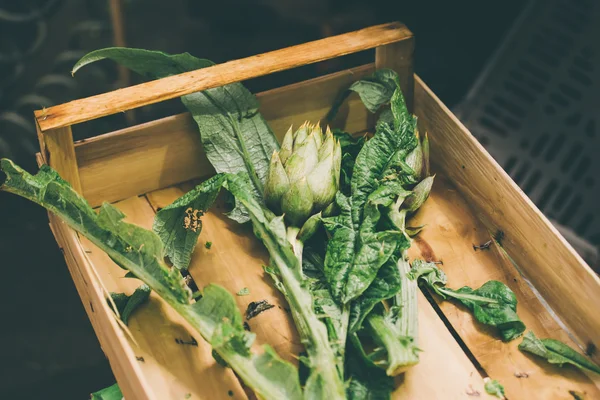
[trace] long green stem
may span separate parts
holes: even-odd
[[[401,290],[395,297],[395,305],[401,307],[401,316],[397,324],[398,325],[402,336],[414,338],[413,345],[417,346],[416,339],[418,335],[418,317],[417,294],[417,284],[415,281],[408,278],[408,274],[410,271],[410,265],[406,259],[406,254],[402,254],[397,263],[401,279]]]
[[[418,330],[417,286],[415,281],[408,278],[407,274],[410,270],[410,266],[403,253],[397,263],[401,278],[401,290],[394,299],[394,305],[396,309],[385,316],[377,313],[370,313],[367,317],[366,322],[374,340],[385,347],[387,351],[387,364],[386,373],[391,376],[398,375],[419,362],[417,342]]]
[[[328,400],[345,398],[345,392],[342,380],[338,372],[335,354],[330,344],[325,324],[319,318],[315,312],[312,296],[308,288],[304,283],[301,270],[303,243],[297,239],[298,229],[290,226],[287,230],[287,237],[294,250],[298,270],[296,275],[291,266],[287,264],[277,252],[270,251],[272,260],[277,267],[286,290],[285,294],[289,304],[296,327],[310,359],[312,372],[318,375],[323,390],[322,394]]]

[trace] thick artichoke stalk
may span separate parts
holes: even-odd
[[[268,206],[275,212],[281,212],[285,214],[285,218],[290,225],[300,227],[312,215],[324,210],[334,199],[339,187],[341,160],[341,147],[328,127],[324,134],[319,124],[311,125],[307,121],[299,129],[292,133],[292,126],[285,135],[280,152],[275,151],[271,159],[269,173],[265,187],[265,200]]]

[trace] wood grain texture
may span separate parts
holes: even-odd
[[[76,143],[75,149],[83,193],[93,207],[104,201],[113,202],[215,173],[205,156],[199,138],[198,128],[188,112],[128,128]],[[323,121],[335,98],[353,82],[375,71],[371,64],[261,93],[256,96],[261,104],[261,112],[276,135],[280,140],[292,124],[297,126],[308,120],[314,122]],[[367,113],[358,96],[353,93],[340,109],[331,125],[352,132],[360,132],[367,129]]]
[[[250,294],[246,296],[233,295],[240,310],[244,313],[251,301],[266,300],[276,307],[262,313],[248,321],[251,331],[257,335],[255,343],[258,345],[269,344],[285,359],[297,365],[297,356],[303,348],[294,326],[291,315],[286,311],[287,303],[282,295],[276,290],[270,277],[264,273],[262,267],[269,264],[269,257],[266,250],[253,235],[250,224],[240,225],[228,219],[224,214],[226,210],[220,200],[216,206],[205,214],[202,219],[203,228],[199,238],[199,242],[192,256],[189,271],[200,289],[210,283],[216,283],[226,288],[230,293],[235,294],[245,287],[250,290]],[[192,187],[185,185],[181,187],[173,187],[149,193],[147,198],[155,209],[165,207],[187,192]],[[211,242],[212,246],[209,250],[203,245],[207,242]]]
[[[38,135],[43,156],[46,163],[57,171],[63,179],[70,183],[77,192],[82,193],[82,190],[77,162],[74,147],[72,131],[70,126],[55,129],[41,133],[38,126]]]
[[[131,344],[117,323],[113,314],[105,300],[105,296],[93,269],[103,268],[101,265],[93,265],[87,261],[84,250],[77,234],[53,214],[49,214],[50,226],[58,245],[62,249],[68,268],[84,307],[104,352],[110,362],[111,368],[125,396],[129,396],[136,400],[161,400],[155,396],[147,380],[147,376],[143,373],[137,360]]]
[[[396,387],[392,395],[393,400],[469,399],[473,396],[478,399],[495,399],[485,392],[483,380],[481,376],[455,339],[453,337],[426,298],[419,291],[418,296],[419,334],[418,345],[422,350],[419,363],[400,376],[396,378],[395,383]]]
[[[558,339],[570,345],[575,346],[567,334],[552,317],[514,266],[497,245],[492,244],[489,250],[475,250],[472,246],[484,244],[492,239],[490,232],[476,217],[463,197],[448,180],[438,173],[431,196],[416,216],[409,221],[409,225],[416,226],[426,224],[425,228],[414,241],[409,253],[412,259],[419,257],[431,261],[443,261],[441,267],[448,276],[448,287],[456,289],[465,286],[477,288],[489,280],[497,280],[507,284],[518,298],[518,314],[529,330],[533,330],[538,337]],[[479,324],[467,309],[436,297],[442,311],[479,363],[490,376],[503,384],[508,398],[572,399],[569,390],[585,393],[592,398],[600,398],[600,391],[592,381],[575,368],[554,366],[521,352],[516,348],[523,339],[517,339],[507,343],[501,341],[493,328]],[[514,375],[525,372],[529,378],[519,378]]]
[[[327,38],[213,66],[208,68],[189,72],[106,93],[48,108],[35,114],[42,131],[63,127],[79,123],[186,95],[192,93],[281,71],[346,55],[405,40],[413,41],[412,33],[401,23],[395,22],[367,28],[357,31]]]
[[[585,348],[591,344],[598,348],[600,344],[600,314],[597,310],[600,299],[600,280],[546,218],[460,122],[439,100],[421,80],[417,78],[415,88],[415,111],[419,119],[421,132],[429,132],[432,158],[437,163],[438,169],[444,172],[473,208],[477,216],[491,233],[504,232],[503,246],[524,274],[540,292],[552,308],[575,334],[579,344]],[[600,356],[596,353],[594,358],[596,362],[600,361]]]
[[[212,358],[211,348],[185,320],[156,294],[152,293],[149,302],[141,306],[130,318],[128,327],[138,345],[125,337],[128,352],[137,370],[127,368],[114,372],[119,385],[128,385],[134,372],[144,379],[145,392],[123,391],[126,399],[144,399],[146,395],[154,399],[184,399],[187,394],[198,399],[231,399],[227,391],[232,390],[236,398],[245,399],[246,395],[240,383],[231,370],[222,367]],[[107,255],[86,239],[82,237],[80,246],[87,256],[106,289],[111,292],[124,292],[130,295],[141,283],[138,279],[124,278],[125,271],[117,266]],[[145,198],[137,196],[115,204],[121,210],[127,215],[126,220],[150,230],[155,212]],[[114,318],[110,309],[104,310],[105,300],[101,293],[89,293],[85,294],[92,302],[92,309],[86,311],[94,316],[100,310],[108,312],[108,318]],[[120,362],[122,357],[116,349],[111,348],[109,353],[105,344],[101,342],[102,346],[113,366],[113,361]],[[76,283],[78,290],[85,292],[89,290],[89,285],[100,286],[93,275],[82,288]],[[197,346],[176,344],[175,339],[189,341],[193,338],[198,342]],[[98,327],[94,326],[96,332],[100,335]]]
[[[262,266],[268,264],[268,254],[260,242],[255,238],[249,225],[242,226],[228,219],[223,213],[225,209],[219,206],[203,216],[203,227],[189,270],[199,288],[211,282],[219,284],[234,293],[245,287],[250,288],[250,296],[234,296],[239,308],[244,312],[250,302],[264,299],[277,306],[248,321],[251,329],[257,335],[256,344],[270,343],[281,357],[297,364],[296,357],[302,349],[291,317],[285,310],[288,306],[283,296],[274,288],[270,278],[263,273]],[[397,380],[397,386],[393,398],[397,400],[446,398],[451,399],[467,398],[466,392],[473,388],[486,398],[482,378],[423,295],[419,293],[420,348],[424,350],[419,364]],[[154,209],[165,207],[192,188],[191,183],[165,189],[146,194]],[[427,384],[432,376],[440,377],[435,385]],[[205,249],[204,244],[208,241],[212,242],[212,249]],[[453,366],[449,371],[446,363]],[[444,359],[445,363],[440,363],[440,359]]]

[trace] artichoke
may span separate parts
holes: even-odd
[[[284,213],[286,221],[293,226],[300,227],[310,216],[321,211],[331,204],[334,199],[339,187],[341,163],[341,147],[328,127],[324,134],[318,123],[314,126],[306,122],[292,134],[292,126],[286,134],[279,152],[275,151],[272,156],[270,164],[269,172],[265,186],[265,201],[271,210],[277,213]]]

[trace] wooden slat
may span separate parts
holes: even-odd
[[[284,310],[287,306],[285,299],[274,287],[269,277],[263,273],[262,266],[268,264],[268,253],[253,234],[250,226],[241,226],[223,215],[224,208],[210,210],[203,218],[203,228],[189,270],[195,281],[200,287],[211,282],[220,284],[234,294],[245,286],[250,289],[250,296],[234,296],[241,311],[246,309],[249,302],[265,299],[278,306],[249,321],[252,332],[257,334],[257,344],[269,343],[276,349],[279,355],[288,360],[297,363],[296,357],[302,349],[290,315]],[[482,398],[486,398],[482,378],[423,295],[419,293],[419,316],[420,330],[419,347],[423,349],[420,363],[397,381],[398,386],[393,396],[394,400],[419,398],[426,399],[442,398],[451,399],[467,398],[466,393],[471,388],[481,393]],[[151,192],[146,196],[156,210],[166,206],[192,188],[191,184]],[[436,376],[436,385],[429,385],[431,376]],[[213,242],[210,250],[203,246],[208,241]],[[446,365],[453,365],[450,370]],[[446,363],[440,363],[441,358]]]
[[[466,285],[476,289],[489,280],[499,280],[508,285],[518,298],[518,314],[529,330],[533,330],[537,336],[555,338],[574,346],[573,342],[553,318],[520,275],[513,265],[494,244],[487,250],[475,250],[472,246],[485,243],[491,239],[490,233],[476,217],[463,197],[442,174],[438,173],[432,194],[420,211],[408,224],[415,226],[426,224],[426,228],[415,240],[410,250],[411,258],[422,257],[430,261],[444,261],[441,267],[448,276],[448,286],[456,289]],[[572,399],[569,390],[585,393],[591,398],[600,398],[600,390],[581,372],[573,368],[562,368],[544,363],[522,353],[517,348],[522,338],[504,344],[498,337],[495,330],[477,323],[470,312],[451,302],[436,298],[445,316],[450,322],[479,363],[489,375],[503,383],[508,399],[534,399]],[[517,373],[528,373],[528,378],[516,378]]]
[[[145,390],[151,398],[159,400],[166,399],[185,399],[187,394],[196,399],[206,399],[209,392],[214,399],[229,399],[228,390],[232,390],[236,398],[247,398],[238,380],[230,369],[224,368],[217,364],[211,354],[212,349],[185,320],[153,292],[150,301],[142,306],[131,316],[128,327],[139,347],[129,341],[129,353],[133,353],[136,370],[128,369],[114,372],[119,385],[127,385],[134,372],[145,380]],[[125,271],[116,265],[107,255],[83,237],[80,243],[106,289],[111,292],[124,292],[130,295],[141,283],[138,279],[124,278]],[[145,198],[137,196],[115,204],[121,210],[127,215],[126,220],[150,230],[155,213]],[[93,300],[93,310],[97,311],[105,303],[102,293],[85,294]],[[111,354],[103,342],[103,348],[112,364],[121,360],[118,349],[110,349]],[[145,394],[124,390],[125,399],[144,399]],[[197,346],[176,344],[175,339],[191,340],[193,338],[198,342]],[[100,286],[93,277],[87,282],[96,287]],[[94,326],[97,334],[102,334],[103,327]],[[89,285],[84,285],[83,292],[88,291]],[[142,357],[144,361],[139,361],[134,357]]]
[[[248,321],[251,329],[257,336],[256,343],[260,345],[267,343],[274,347],[281,356],[289,361],[297,364],[297,356],[303,348],[295,330],[291,316],[285,310],[287,304],[283,296],[274,288],[271,278],[263,273],[262,265],[269,265],[268,253],[255,238],[249,225],[242,226],[229,220],[223,213],[225,209],[222,204],[203,215],[202,221],[203,226],[198,245],[193,254],[189,271],[199,288],[213,282],[224,287],[231,293],[236,293],[245,287],[251,290],[249,296],[234,296],[239,307],[244,313],[251,301],[266,300],[277,307],[267,311]],[[169,188],[149,193],[147,197],[153,208],[159,209],[168,205],[192,188],[183,186]],[[207,241],[212,243],[211,249],[207,249],[204,245]]]
[[[461,192],[490,232],[504,231],[503,246],[524,274],[540,292],[548,303],[574,332],[579,343],[585,346],[593,345],[597,349],[600,345],[600,314],[597,310],[600,299],[600,280],[545,217],[460,122],[439,100],[423,82],[417,77],[415,91],[415,108],[423,132],[428,131],[430,136],[432,158]],[[594,360],[600,361],[597,352]]]
[[[186,113],[139,125],[78,143],[75,148],[80,170],[81,181],[84,195],[94,208],[104,201],[113,202],[168,186],[183,180],[213,174],[214,170],[203,152],[197,127],[190,115]]]
[[[373,73],[375,69],[373,63],[361,66],[275,89],[260,93],[256,96],[260,103],[260,111],[280,141],[291,124],[300,124],[307,120],[314,122],[320,121],[325,123],[325,117],[337,96],[357,80]],[[339,109],[336,118],[332,121],[331,126],[351,132],[361,132],[368,129],[367,120],[368,112],[356,94],[352,94]]]
[[[75,145],[75,149],[84,196],[95,207],[104,201],[113,202],[214,173],[213,169],[204,154],[200,143],[198,130],[189,112],[125,129],[80,142]],[[258,94],[262,113],[277,136],[281,139],[291,124],[299,125],[306,120],[314,122],[324,119],[337,95],[354,81],[375,71],[372,64]],[[341,108],[332,125],[352,132],[360,132],[367,129],[367,112],[357,95],[352,95]]]
[[[35,112],[42,131],[63,127],[175,98],[188,94],[281,71],[346,55],[405,40],[413,41],[412,33],[402,24],[396,22],[376,26],[345,34],[331,37],[238,60],[231,61],[200,70],[193,71],[72,102]]]
[[[46,163],[57,171],[63,179],[70,183],[77,192],[82,193],[82,191],[76,157],[74,148],[72,131],[70,126],[54,129],[41,133],[38,126],[38,136],[43,154]]]
[[[124,394],[136,400],[159,400],[152,392],[147,380],[147,376],[143,374],[134,352],[124,333],[117,324],[112,312],[104,299],[104,295],[93,270],[99,266],[93,266],[86,260],[84,251],[76,233],[68,227],[56,216],[49,214],[50,226],[59,246],[63,251],[67,265],[89,319],[95,331],[102,348],[110,362],[111,368]]]
[[[480,393],[474,398],[479,399],[495,399],[485,392],[482,378],[480,374],[447,329],[425,297],[419,291],[418,296],[419,330],[418,345],[422,350],[419,363],[406,372],[395,380],[396,387],[392,396],[393,400],[436,399],[469,399],[473,397],[466,393]]]

